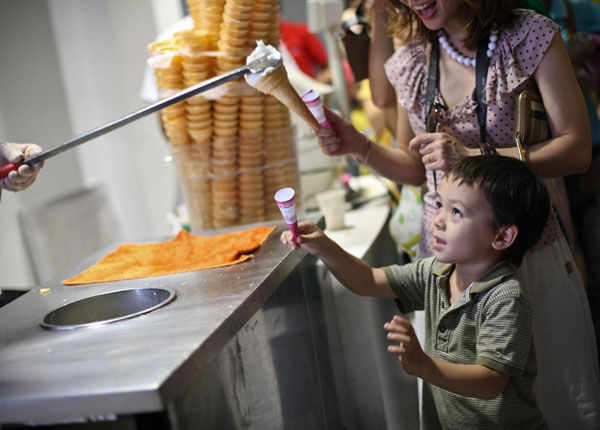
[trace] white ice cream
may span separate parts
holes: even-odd
[[[251,54],[247,57],[246,64],[248,64],[252,61],[258,57],[267,54],[270,58],[281,59],[281,54],[276,48],[271,45],[265,45],[262,40],[257,40],[257,46]],[[245,78],[248,84],[254,87],[259,80],[275,69],[272,67],[267,67],[265,70],[259,73],[251,73],[246,75]]]

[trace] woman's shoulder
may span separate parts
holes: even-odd
[[[550,19],[531,10],[525,9],[517,9],[513,11],[515,16],[511,27],[501,31],[497,49],[489,64],[486,97],[488,101],[498,100],[504,93],[510,93],[530,79],[542,59],[554,36],[559,30],[559,26]]]
[[[409,72],[412,68],[416,67],[422,69],[426,62],[425,43],[414,41],[409,43],[396,47],[394,54],[386,61],[385,66],[386,71],[390,79],[396,79],[397,75]]]
[[[418,97],[426,80],[427,71],[426,66],[427,60],[425,43],[418,41],[414,41],[407,44],[397,47],[394,53],[386,62],[384,67],[389,81],[394,88],[400,105],[406,108],[410,108],[418,103]]]
[[[514,47],[518,46],[523,43],[529,44],[533,44],[545,36],[552,38],[555,33],[559,30],[559,26],[549,18],[534,11],[529,9],[515,9],[513,12],[514,18],[512,26],[502,32],[502,38],[508,39],[509,43]]]

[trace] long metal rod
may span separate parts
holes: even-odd
[[[44,160],[90,140],[105,134],[157,111],[182,101],[213,88],[246,75],[251,71],[250,67],[247,65],[238,68],[226,73],[204,81],[148,106],[121,118],[98,127],[86,132],[67,141],[62,144],[41,152],[27,159],[22,163],[31,165]]]

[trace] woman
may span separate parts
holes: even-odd
[[[345,121],[330,112],[328,117],[336,132],[322,130],[317,133],[322,151],[330,155],[352,154],[360,162],[367,164],[380,174],[400,183],[419,184],[427,181],[420,256],[432,255],[433,242],[430,226],[434,213],[435,186],[451,163],[461,157],[479,154],[483,149],[512,157],[522,156],[540,178],[552,178],[585,171],[591,158],[590,131],[584,101],[556,24],[533,12],[514,8],[513,2],[502,0],[485,1],[437,0],[401,1],[387,0],[390,28],[405,43],[386,61],[385,70],[389,81],[395,90],[398,104],[397,150],[371,144]],[[518,272],[527,287],[534,317],[534,337],[538,362],[536,398],[550,428],[600,428],[600,388],[594,334],[584,288],[555,214],[548,221],[542,238],[534,250],[528,254]],[[513,120],[515,100],[520,91],[537,88],[542,96],[553,138],[528,147],[521,155],[513,142]],[[437,114],[433,109],[426,112],[429,57],[434,45],[439,45],[439,60],[436,89],[433,93]],[[374,1],[373,12],[380,31],[374,31],[372,49],[381,41],[380,52],[371,53],[371,60],[384,57],[390,46],[390,40],[381,40],[382,2]],[[475,88],[477,63],[486,75],[485,86],[481,86],[483,103],[478,103]],[[434,119],[438,124],[436,132],[426,132],[426,123]],[[479,126],[478,105],[487,116]],[[478,59],[477,51],[483,42],[484,48]],[[373,89],[374,98],[383,93]],[[371,61],[370,66],[375,69],[376,61]]]

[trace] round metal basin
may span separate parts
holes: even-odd
[[[82,299],[62,306],[46,314],[40,323],[42,327],[51,330],[68,330],[77,328],[97,326],[135,317],[155,310],[166,305],[175,299],[177,293],[169,288],[138,288],[109,292]]]

